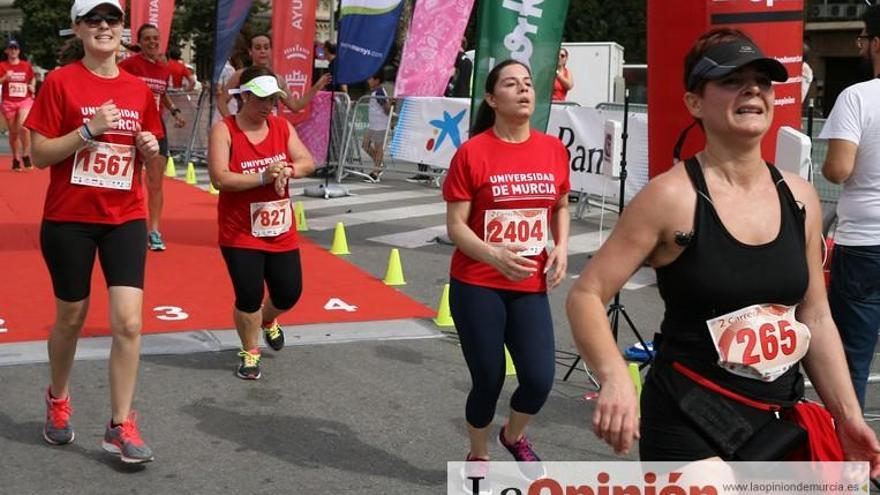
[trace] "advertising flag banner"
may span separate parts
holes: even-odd
[[[167,49],[171,27],[175,6],[174,0],[131,0],[130,25],[133,42],[138,43],[137,32],[143,24],[152,24],[158,28],[160,36],[161,52],[164,53]]]
[[[399,19],[404,0],[341,0],[341,14],[337,50],[337,57],[332,76],[336,84],[351,84],[361,82],[379,71],[387,58],[396,35]]]
[[[213,64],[212,83],[216,84],[219,80],[224,66],[230,55],[235,41],[249,13],[253,0],[216,0],[216,20],[215,43]]]
[[[472,120],[483,98],[485,83],[488,74],[496,64],[508,59],[514,59],[530,67],[536,98],[535,111],[531,120],[532,127],[542,131],[546,129],[549,120],[551,97],[561,39],[570,0],[558,0],[551,2],[531,0],[481,0],[479,4],[474,86],[471,112]]]
[[[454,62],[461,46],[461,39],[464,34],[473,5],[474,0],[424,0],[416,4],[411,26],[408,32],[395,85],[395,96],[442,96],[453,71]]]
[[[297,135],[312,155],[317,167],[322,167],[326,165],[327,160],[330,132],[331,99],[334,93],[323,91],[317,93],[310,103],[310,112],[305,120],[295,125]]]
[[[315,37],[317,0],[275,0],[273,4],[272,17],[272,66],[276,74],[284,80],[289,93],[299,100],[311,85],[311,75],[314,55],[313,50]],[[279,106],[280,114],[294,124],[303,121],[308,115],[307,110],[295,114],[282,104]]]

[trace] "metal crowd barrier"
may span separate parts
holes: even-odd
[[[180,116],[187,124],[182,128],[175,127],[175,121],[167,111],[163,112],[163,119],[166,127],[169,151],[176,161],[200,163],[206,164],[207,160],[208,137],[210,133],[211,122],[215,109],[211,104],[207,92],[189,91],[169,91],[168,94],[173,104],[181,110]],[[343,141],[351,105],[350,97],[346,93],[335,92],[332,109],[330,140],[326,162],[317,165],[335,166],[342,151]]]
[[[173,104],[182,111],[178,114],[187,124],[182,128],[175,127],[175,120],[167,110],[162,113],[166,129],[166,137],[168,141],[169,152],[176,160],[184,160],[189,149],[190,161],[206,163],[207,159],[207,144],[210,126],[211,111],[208,111],[208,98],[202,98],[203,110],[199,112],[200,91],[176,91],[172,90],[167,92]]]
[[[345,128],[341,157],[337,170],[336,181],[341,182],[347,175],[354,175],[362,177],[367,180],[371,180],[369,173],[377,166],[363,148],[364,143],[369,127],[369,105],[375,100],[381,104],[390,103],[390,109],[387,115],[383,120],[384,132],[382,140],[383,163],[381,169],[385,171],[400,171],[393,164],[393,158],[388,149],[391,140],[393,125],[396,121],[396,100],[389,96],[378,97],[371,95],[364,95],[358,99],[350,111],[348,121]]]
[[[348,94],[343,92],[335,92],[333,98],[330,139],[326,161],[323,165],[329,167],[338,167],[339,161],[339,157],[342,156],[346,132],[352,105],[351,100]],[[322,165],[319,162],[318,166]]]

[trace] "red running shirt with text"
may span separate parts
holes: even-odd
[[[558,139],[532,129],[529,139],[521,143],[509,143],[501,140],[490,129],[464,142],[453,158],[443,188],[444,199],[448,202],[470,201],[471,209],[467,223],[480,239],[489,242],[493,237],[519,244],[524,238],[516,239],[516,225],[510,224],[510,228],[494,229],[484,223],[488,211],[546,211],[545,224],[528,226],[525,233],[534,236],[536,232],[545,242],[550,236],[553,209],[561,197],[570,191],[568,154]],[[518,282],[510,281],[491,265],[472,259],[456,248],[451,261],[451,276],[463,282],[480,286],[526,292],[546,292],[544,268],[548,257],[546,250],[531,258],[538,261],[538,270],[533,276]]]
[[[2,84],[2,99],[6,101],[15,102],[22,101],[33,96],[28,85],[35,77],[31,64],[29,62],[20,60],[17,64],[11,64],[7,61],[0,62],[0,76],[4,76],[11,71],[11,76]]]
[[[90,120],[101,105],[111,99],[120,111],[121,118],[116,127],[97,137],[94,141],[130,146],[134,146],[136,132],[150,131],[159,139],[163,133],[153,96],[143,81],[123,71],[113,78],[100,77],[88,70],[80,60],[52,71],[47,76],[24,125],[29,129],[48,138],[56,138],[69,134]],[[146,217],[141,172],[144,160],[136,151],[130,164],[133,169],[131,189],[122,190],[73,184],[72,179],[75,153],[50,166],[50,183],[47,191],[43,218],[52,221],[81,222],[107,224],[119,224]]]
[[[161,62],[149,60],[140,54],[129,57],[119,63],[119,67],[129,73],[138,77],[144,81],[150,89],[154,96],[157,108],[161,108],[160,99],[167,91],[171,77],[171,71],[167,64]]]
[[[283,252],[299,248],[295,221],[289,217],[283,219],[292,226],[289,230],[279,235],[262,237],[253,236],[252,204],[275,202],[285,199],[287,203],[287,211],[283,214],[292,216],[292,209],[289,204],[289,191],[279,197],[274,188],[274,182],[258,187],[242,191],[221,191],[218,206],[219,246],[253,249],[271,252]],[[263,173],[267,166],[278,161],[293,162],[288,151],[288,143],[290,136],[290,127],[285,119],[271,115],[267,117],[268,135],[258,143],[252,143],[238,125],[235,116],[231,115],[223,120],[231,135],[230,159],[228,166],[230,172],[244,174],[254,174]],[[274,220],[279,220],[276,213]]]

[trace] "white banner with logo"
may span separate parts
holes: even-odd
[[[617,199],[620,186],[619,180],[607,177],[602,169],[605,150],[605,123],[608,119],[623,122],[623,111],[602,110],[588,107],[564,106],[553,106],[548,127],[548,134],[559,137],[569,154],[571,190]],[[627,178],[625,186],[626,200],[630,200],[649,180],[648,159],[647,115],[630,112],[628,126],[627,155]]]
[[[399,113],[399,117],[391,145],[391,152],[396,159],[425,164],[435,168],[447,168],[459,146],[468,139],[469,99],[426,97],[411,97],[405,99]],[[605,150],[605,120],[616,120],[622,122],[623,112],[571,106],[554,106],[551,113],[547,134],[559,137],[569,154],[572,191],[604,196],[610,199],[617,198],[620,185],[619,180],[603,176],[602,166]],[[626,199],[631,199],[648,181],[648,152],[647,115],[630,112],[628,126]]]
[[[413,97],[408,97],[403,100],[390,149],[393,156],[398,159],[418,163],[423,163],[436,168],[448,168],[452,158],[457,150],[468,137],[469,113],[470,100],[465,98]]]

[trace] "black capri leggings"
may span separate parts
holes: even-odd
[[[515,365],[519,385],[512,397],[510,407],[517,412],[533,415],[539,412],[551,391],[555,369],[554,332],[547,293],[529,293],[483,287],[462,282],[453,278],[450,282],[450,308],[460,340],[460,344],[472,378],[472,388],[467,398],[466,419],[474,428],[484,428],[491,423],[505,378],[505,362],[504,345],[506,344]]]
[[[59,222],[44,220],[41,226],[40,237],[41,251],[50,273],[55,297],[66,302],[82,301],[90,295],[91,276],[97,251],[105,278],[107,287],[123,286],[143,289],[146,257],[146,221],[141,219],[115,225],[75,222]]]
[[[264,293],[264,280],[273,305],[280,310],[287,310],[293,307],[302,294],[302,273],[299,249],[283,252],[268,252],[259,250],[228,247],[220,247],[231,278],[236,298],[235,307],[244,313],[253,313],[261,309]]]

